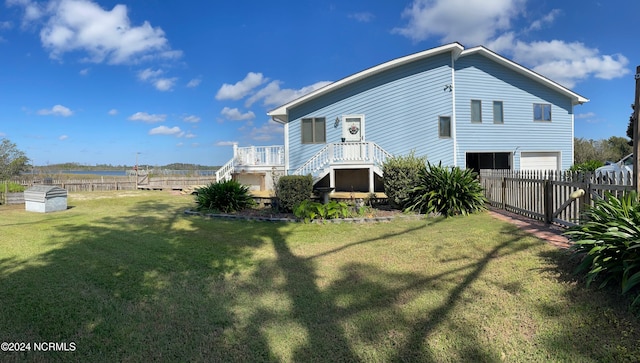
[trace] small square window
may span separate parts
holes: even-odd
[[[444,138],[448,138],[451,137],[451,118],[448,116],[440,116],[439,119],[439,136]]]
[[[301,126],[302,144],[322,143],[326,143],[326,122],[325,118],[306,118],[301,120]]]
[[[482,111],[481,100],[471,100],[471,122],[475,122],[480,123],[482,122]]]
[[[549,104],[533,104],[534,117],[534,121],[550,121],[552,120],[551,115],[551,105]]]
[[[503,102],[501,101],[493,101],[493,122],[497,124],[500,124],[504,123],[503,106]]]

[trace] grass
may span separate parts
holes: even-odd
[[[640,320],[627,310],[629,302],[610,292],[584,288],[571,274],[572,265],[561,251],[483,213],[469,217],[372,224],[317,225],[223,221],[183,215],[184,209],[194,207],[193,198],[160,192],[70,193],[68,211],[47,214],[29,213],[20,208],[0,207],[0,341],[31,342],[75,342],[75,352],[0,352],[0,361],[321,361],[519,361],[619,362],[640,360]]]

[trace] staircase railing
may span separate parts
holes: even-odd
[[[216,182],[226,181],[231,180],[233,171],[234,169],[234,160],[233,158],[225,164],[216,171]]]
[[[314,177],[318,176],[332,164],[370,164],[379,168],[392,155],[375,143],[371,142],[345,142],[341,143],[331,143],[326,145],[301,166],[292,173],[295,175],[305,175],[310,174]]]

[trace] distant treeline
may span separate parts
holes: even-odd
[[[104,164],[86,165],[75,162],[69,162],[67,163],[51,164],[44,166],[33,166],[34,169],[63,170],[86,171],[116,171],[133,169],[134,165],[120,165]],[[162,166],[158,165],[150,165],[142,164],[138,165],[138,169],[155,169],[178,170],[215,170],[219,169],[219,166],[208,166],[195,164],[181,163],[174,163]]]

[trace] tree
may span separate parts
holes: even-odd
[[[574,164],[580,164],[594,161],[598,161],[603,163],[607,161],[617,161],[621,159],[632,152],[632,147],[627,143],[627,139],[623,137],[611,136],[610,138],[601,140],[596,140],[580,138],[574,138]]]
[[[16,145],[4,137],[0,143],[0,180],[7,180],[14,176],[19,175],[21,171],[26,171],[29,160],[23,151],[19,150]]]
[[[631,114],[626,132],[627,137],[629,137],[630,141],[628,141],[629,146],[633,146],[634,132],[634,121],[635,105],[631,103],[632,112]]]

